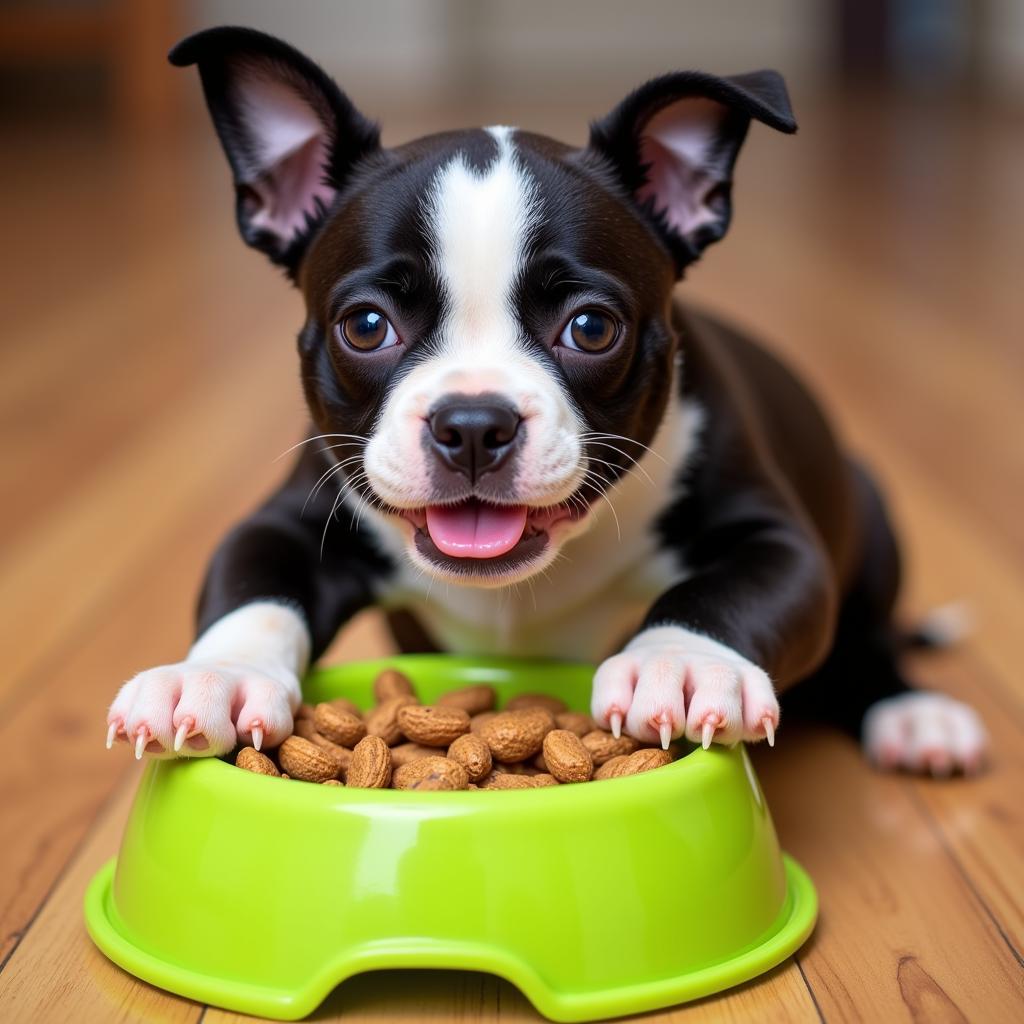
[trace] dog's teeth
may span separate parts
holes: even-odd
[[[134,751],[136,760],[141,760],[144,751],[148,741],[147,729],[144,726],[139,728],[137,735]]]
[[[106,739],[106,749],[111,749],[113,745],[118,729],[118,722],[114,721],[109,724]]]
[[[762,724],[764,729],[766,739],[770,747],[774,747],[775,741],[775,734],[774,725],[771,718],[769,716],[765,716],[762,720]]]
[[[262,727],[258,725],[254,725],[251,729],[252,740],[255,750],[260,751],[263,741],[264,736]]]
[[[621,737],[621,733],[623,718],[622,714],[618,711],[613,711],[610,716],[610,725],[611,731],[615,739],[619,739]]]

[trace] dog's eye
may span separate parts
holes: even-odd
[[[347,315],[335,329],[350,347],[363,352],[372,351],[391,346],[398,343],[398,335],[386,316],[378,310],[371,308],[366,308]]]
[[[590,353],[600,353],[609,349],[618,336],[618,326],[614,319],[608,314],[598,309],[585,309],[577,312],[572,316],[559,338],[560,343],[566,347]]]

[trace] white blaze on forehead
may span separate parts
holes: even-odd
[[[512,128],[496,127],[486,129],[498,146],[498,156],[484,169],[476,172],[460,153],[436,177],[427,201],[428,222],[434,243],[434,267],[445,288],[449,311],[444,328],[446,348],[451,353],[453,346],[470,354],[485,356],[518,343],[521,333],[512,303],[512,291],[521,268],[532,228],[538,215],[536,187],[517,160],[512,142]]]

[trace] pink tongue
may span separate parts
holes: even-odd
[[[454,557],[487,558],[499,556],[511,550],[521,539],[526,525],[527,511],[525,506],[501,507],[470,500],[455,506],[427,506],[426,511],[427,529],[434,544],[444,553]]]

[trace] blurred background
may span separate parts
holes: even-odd
[[[1018,971],[1024,932],[1019,860],[1024,709],[1020,624],[1024,615],[1024,5],[1020,0],[244,0],[0,0],[0,446],[3,452],[0,511],[0,720],[2,828],[0,918],[0,988],[19,992],[20,1020],[114,1019],[112,1006],[129,1005],[123,1019],[187,1019],[107,966],[81,936],[78,907],[86,873],[113,851],[135,773],[124,750],[103,750],[104,710],[122,681],[143,668],[180,659],[191,641],[193,603],[208,556],[221,535],[281,478],[285,464],[274,459],[301,436],[304,423],[294,346],[301,304],[280,273],[237,239],[229,174],[203,108],[196,72],[170,69],[164,54],[179,36],[216,23],[242,23],[281,35],[321,62],[392,143],[444,128],[505,122],[583,143],[587,124],[647,77],[679,67],[730,73],[772,66],[787,76],[801,132],[788,138],[755,125],[738,163],[731,234],[691,270],[679,293],[754,332],[804,374],[824,401],[850,448],[868,460],[884,485],[905,541],[907,617],[955,597],[969,600],[979,623],[976,638],[957,653],[914,668],[928,683],[973,702],[993,731],[997,771],[950,789],[872,775],[846,740],[789,730],[774,752],[754,754],[779,828],[834,908],[801,968],[826,1016],[900,1020],[920,1004],[902,989],[907,961],[962,1018],[1002,1020],[1003,972]],[[344,633],[335,657],[379,653],[387,643],[372,613]],[[386,1019],[423,1019],[416,1001]],[[878,858],[886,864],[886,890],[876,890]]]

